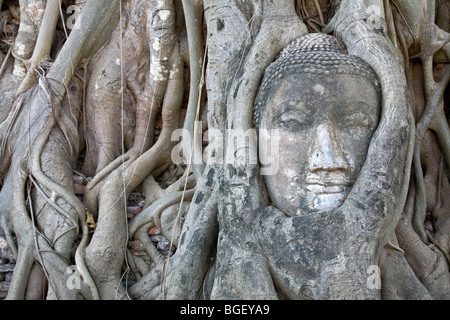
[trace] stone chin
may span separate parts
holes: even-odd
[[[284,194],[283,192],[272,193],[271,198],[272,203],[288,217],[300,216],[304,216],[316,213],[325,212],[336,209],[343,205],[347,197],[351,190],[351,187],[342,185],[327,186],[315,185],[297,185],[297,191],[289,192],[294,190],[285,190]]]
[[[338,208],[343,204],[345,200],[348,193],[346,190],[341,192],[333,193],[323,193],[315,194],[311,206],[310,211],[317,212],[323,212]]]

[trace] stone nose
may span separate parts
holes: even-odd
[[[309,168],[313,173],[319,171],[347,170],[348,166],[339,143],[332,127],[329,123],[325,123],[318,126],[316,130],[311,152],[309,158]]]

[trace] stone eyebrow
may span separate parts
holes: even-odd
[[[296,109],[285,110],[288,108],[291,108],[297,106],[301,103],[302,105],[302,109],[306,114],[311,115],[313,114],[313,110],[311,108],[307,108],[305,103],[299,99],[295,98],[288,98],[290,99],[285,99],[276,105],[272,107],[272,113],[279,112],[280,112],[280,109],[285,108],[284,112],[289,111],[299,111],[298,108]],[[294,102],[290,104],[289,103],[289,102]]]

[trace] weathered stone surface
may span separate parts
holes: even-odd
[[[13,262],[14,258],[13,254],[4,236],[0,236],[0,258],[2,259],[6,259]]]
[[[15,267],[15,264],[0,264],[0,272],[13,272]]]
[[[10,286],[10,282],[2,281],[4,282],[0,282],[0,292],[6,292],[8,291]]]

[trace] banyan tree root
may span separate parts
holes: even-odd
[[[402,16],[403,21],[409,21],[408,28],[413,37],[414,41],[410,40],[402,51],[405,60],[410,60],[420,59],[421,65],[414,66],[411,62],[408,71],[412,76],[407,80],[416,105],[415,116],[417,124],[415,135],[414,160],[414,182],[410,184],[410,192],[408,203],[415,205],[405,207],[405,217],[399,224],[396,231],[400,246],[405,252],[405,257],[416,275],[435,299],[448,296],[448,272],[442,271],[448,269],[450,264],[448,240],[449,228],[448,224],[449,216],[444,213],[448,205],[446,200],[445,191],[448,184],[448,170],[449,158],[449,127],[443,108],[443,96],[450,80],[450,69],[448,65],[436,63],[436,60],[449,62],[450,52],[450,38],[448,24],[448,12],[444,8],[437,10],[436,2],[411,4],[401,1],[395,7]],[[447,15],[447,19],[441,18]]]
[[[48,0],[45,4],[45,12],[42,18],[42,22],[39,26],[39,33],[37,36],[35,44],[36,44],[33,48],[32,54],[27,64],[27,73],[18,90],[18,94],[19,94],[31,88],[35,80],[35,69],[41,62],[50,60],[50,54],[52,46],[52,41],[55,33],[56,25],[58,21],[60,13],[60,0]],[[30,5],[42,5],[42,1],[25,1]],[[30,11],[33,15],[41,11],[40,8],[32,7]]]
[[[154,139],[154,126],[157,116],[161,110],[161,105],[167,88],[170,66],[169,59],[173,52],[175,40],[175,22],[173,1],[166,0],[144,5],[142,1],[134,3],[133,7],[127,8],[130,13],[122,16],[121,24],[117,26],[109,42],[90,63],[92,69],[88,86],[87,107],[87,131],[88,146],[84,172],[90,175],[96,174],[88,189],[93,187],[112,171],[127,160],[134,160],[150,148]],[[147,19],[142,19],[144,9],[147,9]],[[125,133],[115,129],[122,126]],[[151,43],[146,43],[150,37]],[[119,149],[126,147],[127,151]],[[143,31],[147,29],[148,35]],[[125,139],[123,144],[120,139]]]
[[[117,1],[91,1],[85,5],[84,19],[91,27],[88,35],[86,30],[73,31],[47,75],[39,74],[39,83],[29,90],[18,96],[9,117],[1,124],[2,177],[4,177],[0,198],[5,206],[1,214],[1,228],[9,244],[18,259],[8,295],[8,299],[22,299],[28,286],[32,297],[34,288],[29,280],[30,274],[40,276],[41,272],[34,272],[35,261],[39,264],[49,283],[49,294],[55,298],[74,299],[78,298],[78,290],[68,290],[67,283],[69,276],[66,269],[70,263],[68,259],[69,246],[78,232],[80,225],[82,239],[76,254],[77,269],[83,281],[80,285],[80,292],[87,298],[98,298],[95,286],[85,265],[82,252],[87,243],[88,230],[86,225],[85,208],[73,193],[70,168],[73,160],[77,155],[78,144],[76,130],[78,113],[73,110],[61,110],[61,102],[66,92],[71,94],[68,88],[76,67],[83,57],[88,57],[89,52],[75,49],[87,44],[92,44],[91,49],[98,47],[114,20],[114,11]],[[48,224],[53,218],[59,223],[58,227],[53,230],[49,229]],[[78,108],[78,103],[69,99],[69,102]],[[53,181],[47,174],[55,174]],[[45,213],[39,212],[46,206]]]
[[[40,78],[38,87],[31,91],[29,105],[29,109],[23,109],[18,116],[19,122],[13,127],[18,135],[13,138],[18,145],[29,145],[29,148],[16,149],[11,159],[13,173],[7,176],[2,193],[2,197],[8,190],[15,190],[12,201],[4,200],[7,205],[5,213],[9,212],[9,219],[11,223],[12,230],[8,230],[8,225],[2,225],[2,229],[7,234],[15,234],[18,250],[12,250],[17,253],[17,271],[15,271],[8,295],[9,299],[22,299],[25,293],[34,261],[40,264],[49,282],[49,287],[54,294],[56,298],[76,298],[77,291],[67,291],[65,285],[67,277],[64,266],[68,267],[71,247],[74,240],[78,233],[80,220],[83,226],[84,216],[84,207],[74,194],[71,179],[72,172],[69,165],[71,161],[70,156],[74,148],[69,146],[73,141],[66,140],[62,130],[57,126],[53,116],[53,111],[52,107],[56,107],[50,90],[44,78]],[[70,120],[76,121],[76,119],[68,119],[62,116],[66,123],[59,122],[59,126],[68,128],[73,125]],[[30,123],[33,124],[22,129],[21,125]],[[76,134],[71,136],[78,143]],[[46,175],[51,173],[53,178],[56,182]],[[16,244],[9,242],[10,246],[14,248]],[[52,223],[59,226],[49,228]],[[84,273],[85,280],[90,277]],[[41,212],[45,205],[49,207]],[[27,185],[29,192],[25,193]],[[61,144],[66,147],[60,149]],[[60,113],[68,112],[64,110]]]
[[[199,144],[194,142],[199,128],[197,128],[196,123],[199,119],[200,102],[203,84],[203,74],[205,59],[203,46],[197,44],[203,44],[202,16],[203,10],[202,1],[194,1],[182,0],[183,8],[185,16],[187,29],[187,34],[189,46],[190,85],[189,100],[186,116],[184,123],[184,127],[193,139],[183,139],[184,148],[188,153],[187,159],[192,158],[191,165],[195,176],[198,180],[204,169],[201,153],[199,149]]]
[[[24,0],[19,1],[20,8],[19,9],[21,14],[16,17],[20,19],[20,24],[18,34],[13,45],[12,54],[16,59],[13,74],[22,79],[27,75],[27,63],[33,54],[34,49],[37,41],[39,29],[42,22],[46,6],[46,1],[40,0],[36,1]],[[10,11],[14,13],[14,10]]]
[[[218,226],[217,216],[218,204],[218,199],[214,195],[219,192],[219,184],[216,182],[224,171],[219,166],[207,166],[204,177],[197,183],[197,191],[192,201],[184,223],[178,244],[177,251],[166,266],[158,284],[158,299],[197,299],[200,295],[205,276],[210,268],[211,260],[214,254],[214,249],[217,240]],[[196,272],[190,272],[187,270],[196,270]]]
[[[135,160],[126,162],[111,173],[102,184],[97,186],[98,190],[98,199],[94,199],[94,203],[98,201],[98,216],[96,230],[86,251],[87,264],[95,280],[101,299],[110,299],[125,298],[126,294],[123,287],[120,283],[122,265],[125,257],[125,249],[128,242],[127,235],[127,219],[125,205],[129,195],[147,176],[160,167],[170,159],[172,145],[171,140],[172,133],[177,127],[180,115],[180,111],[183,95],[183,69],[178,45],[177,44],[170,60],[171,70],[166,94],[163,103],[162,113],[163,127],[159,138],[155,145]]]

